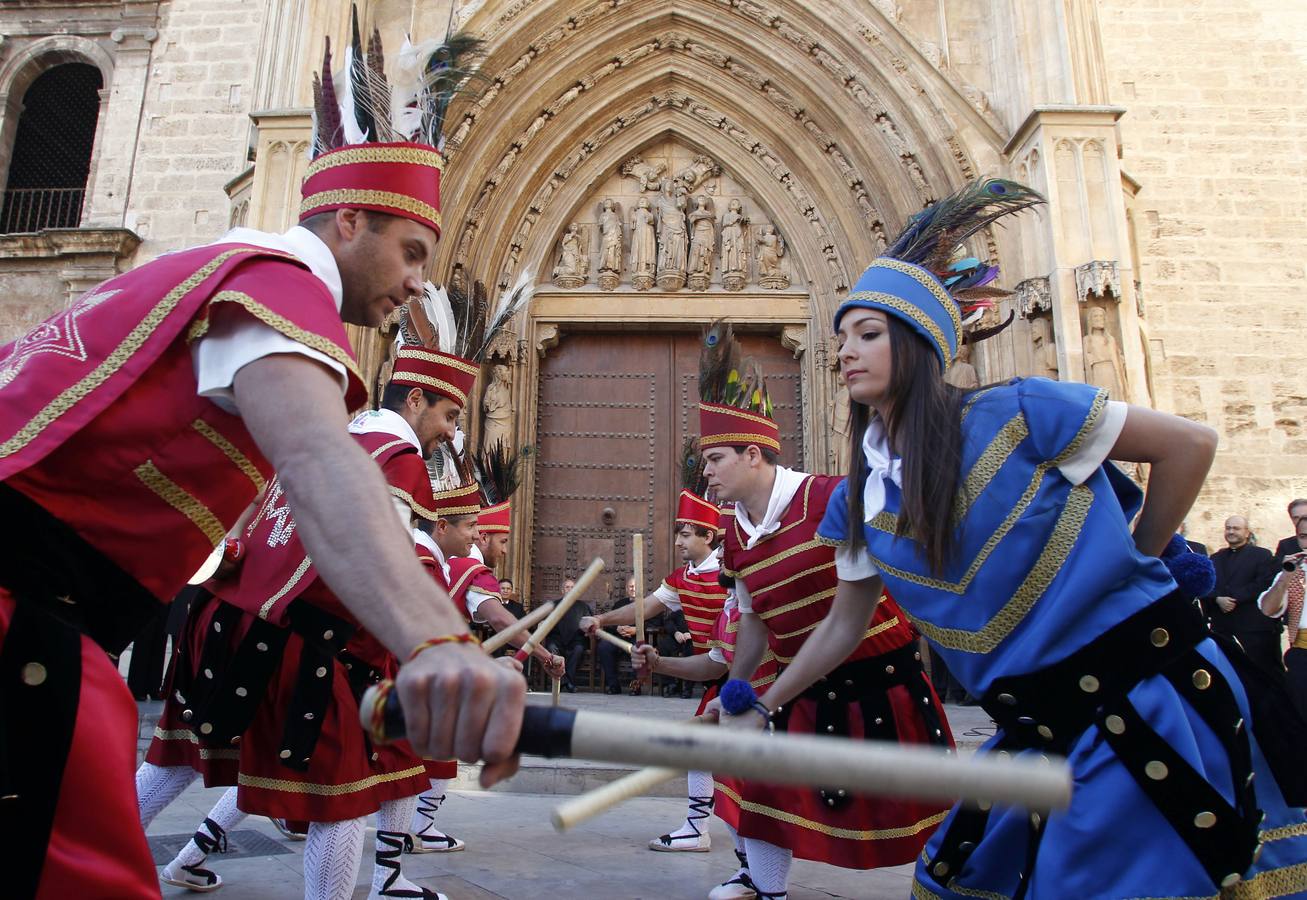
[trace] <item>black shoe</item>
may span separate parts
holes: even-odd
[[[621,693],[620,688],[615,684],[608,684],[605,688],[605,693],[609,695],[617,695]]]
[[[576,693],[576,688],[574,684],[569,681],[561,683],[561,691],[569,693]]]

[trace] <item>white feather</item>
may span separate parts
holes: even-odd
[[[345,143],[351,145],[366,143],[370,140],[368,134],[359,127],[355,107],[355,97],[351,73],[353,69],[354,54],[352,46],[346,48],[343,72],[340,76],[333,79],[339,92],[339,100]]]
[[[439,350],[452,354],[457,335],[454,314],[446,290],[442,287],[438,287],[430,282],[425,282],[422,305],[431,323],[436,327],[439,338]]]

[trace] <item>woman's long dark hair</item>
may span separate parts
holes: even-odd
[[[962,458],[961,415],[962,391],[944,382],[935,351],[907,325],[892,316],[887,316],[892,358],[889,389],[893,402],[886,427],[890,448],[901,458],[902,498],[896,534],[919,542],[932,575],[940,576],[954,552],[955,536],[953,518]],[[862,497],[867,465],[861,444],[872,413],[871,407],[850,399],[850,469],[848,477],[848,526],[851,543],[856,547],[864,540]]]

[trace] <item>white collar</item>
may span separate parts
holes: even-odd
[[[419,529],[413,529],[413,535],[416,542],[432,552],[440,566],[447,582],[448,582],[450,574],[449,566],[445,556],[438,544],[431,535]]]
[[[269,233],[250,228],[240,227],[231,230],[214,243],[242,243],[290,253],[307,265],[310,270],[328,289],[339,313],[342,305],[343,287],[338,265],[328,246],[316,234],[298,224],[282,234]]]
[[[883,421],[878,414],[873,414],[864,433],[862,448],[868,470],[863,487],[863,520],[869,522],[885,508],[885,478],[901,487],[901,459],[892,455]]]
[[[716,551],[714,548],[697,567],[692,563],[687,563],[687,571],[689,575],[697,575],[720,570],[720,560]]]
[[[357,434],[382,433],[392,435],[407,441],[422,453],[422,447],[415,432],[406,420],[396,412],[388,409],[366,410],[358,415],[349,425],[349,433]]]
[[[752,523],[742,502],[736,501],[736,520],[748,537],[744,549],[751,549],[763,538],[779,530],[781,519],[787,510],[792,499],[808,474],[777,465],[774,482],[767,509],[762,522],[756,526]]]
[[[468,553],[469,558],[474,558],[480,564],[485,565],[485,561],[483,553],[478,545],[474,542],[471,547],[469,554]]]

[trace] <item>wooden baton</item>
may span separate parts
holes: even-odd
[[[559,707],[527,706],[515,752],[529,755],[577,758],[603,762],[666,767],[671,760],[679,770],[701,770],[764,783],[840,789],[863,795],[945,800],[975,800],[1046,811],[1070,805],[1072,782],[1067,764],[985,755],[964,759],[940,748],[824,736],[757,732],[725,727],[711,728]],[[375,741],[401,739],[405,734],[404,712],[390,684],[383,682],[369,688],[360,704],[361,723]]]
[[[635,581],[635,596],[632,601],[635,606],[635,645],[638,646],[645,643],[646,634],[645,627],[644,602],[644,544],[642,532],[637,532],[632,535],[633,576]]]
[[[595,637],[608,642],[618,647],[629,654],[633,652],[635,647],[632,643],[627,641],[600,628],[597,628],[594,633]]]
[[[547,601],[532,610],[521,618],[496,633],[481,644],[482,648],[489,654],[508,644],[513,638],[535,625],[549,615],[555,607],[554,601]]]
[[[596,789],[571,799],[557,806],[551,814],[551,820],[556,830],[562,832],[583,823],[629,799],[643,795],[662,784],[684,774],[683,770],[660,767],[647,767],[623,776]]]
[[[598,575],[604,570],[604,561],[600,558],[596,557],[578,579],[572,589],[560,600],[547,618],[539,624],[526,643],[516,652],[516,659],[520,662],[525,662],[535,648],[539,646],[557,623],[574,603],[578,601]]]

